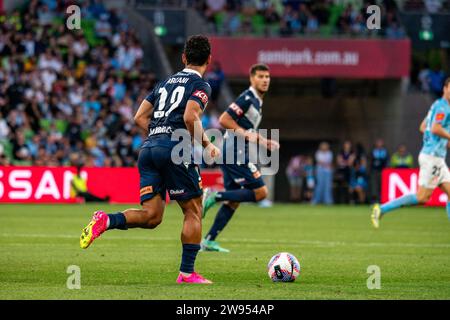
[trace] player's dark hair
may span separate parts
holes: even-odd
[[[265,64],[255,64],[250,67],[250,75],[253,76],[255,75],[257,71],[270,71],[269,67]]]
[[[450,84],[450,77],[449,77],[445,80],[444,84],[444,88],[445,87]]]
[[[207,61],[211,53],[211,48],[209,40],[206,36],[200,35],[195,35],[188,38],[185,44],[184,49],[184,53],[186,57],[187,63],[189,65],[200,66],[204,65]]]

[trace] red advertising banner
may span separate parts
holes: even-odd
[[[0,203],[75,203],[76,199],[71,194],[71,181],[76,172],[76,168],[68,167],[0,167]],[[139,176],[137,168],[83,168],[80,174],[87,179],[88,191],[96,196],[101,197],[110,196],[110,203],[139,203]],[[222,174],[220,170],[202,170],[203,187],[209,187],[217,189],[223,189],[223,183]]]
[[[406,194],[416,193],[418,188],[418,179],[419,169],[385,169],[382,173],[382,179],[381,202],[384,203]],[[438,188],[433,193],[431,198],[427,205],[436,206],[445,206],[447,202],[447,195]]]
[[[271,39],[220,37],[211,37],[213,60],[220,62],[225,73],[229,76],[247,77],[251,65],[257,63],[266,63],[271,69],[271,76],[276,77],[292,77],[296,78],[315,77],[368,78],[376,79],[387,78],[397,78],[409,76],[411,47],[409,39],[395,40],[379,39],[375,40],[343,39],[327,39],[327,40],[284,38]]]

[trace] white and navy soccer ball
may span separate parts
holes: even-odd
[[[298,260],[295,256],[291,254],[286,252],[282,252],[275,255],[271,258],[268,264],[268,274],[270,278],[273,282],[293,282],[300,274],[300,264]]]

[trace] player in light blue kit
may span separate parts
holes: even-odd
[[[380,219],[387,213],[403,206],[410,206],[426,203],[430,198],[435,188],[439,187],[446,193],[449,199],[446,206],[449,219],[450,219],[450,173],[445,161],[448,146],[450,139],[450,78],[447,78],[444,85],[442,98],[435,101],[432,105],[427,115],[420,125],[420,130],[423,135],[423,146],[419,156],[419,164],[420,168],[419,177],[419,187],[416,194],[409,194],[381,205],[375,204],[372,210],[371,220],[374,227],[378,229]]]

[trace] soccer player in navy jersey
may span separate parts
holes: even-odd
[[[199,168],[191,161],[178,164],[172,158],[172,150],[180,141],[172,139],[175,132],[181,130],[188,130],[189,142],[197,136],[205,149],[207,157],[215,158],[220,156],[220,150],[212,144],[205,134],[201,125],[201,116],[207,105],[211,90],[209,84],[202,78],[211,60],[211,50],[208,37],[197,35],[189,38],[186,42],[182,56],[185,69],[158,83],[153,90],[141,104],[134,118],[137,125],[148,133],[139,153],[138,166],[140,177],[140,195],[141,209],[129,209],[113,214],[107,214],[102,211],[95,212],[91,222],[83,230],[80,240],[80,246],[85,249],[106,230],[116,229],[141,228],[153,229],[161,223],[164,211],[166,191],[168,191],[171,199],[176,200],[184,213],[184,222],[181,235],[182,247],[182,259],[177,283],[199,283],[206,284],[213,283],[194,271],[194,264],[200,247],[202,227],[202,188]],[[194,134],[194,127],[196,133],[200,131],[200,135]]]
[[[239,96],[220,117],[220,123],[227,131],[224,140],[222,151],[224,160],[231,152],[234,163],[224,163],[221,167],[224,181],[225,191],[221,192],[212,192],[205,188],[203,203],[203,216],[216,202],[222,202],[212,227],[202,242],[202,251],[210,251],[229,252],[229,250],[221,247],[215,239],[228,223],[241,202],[258,202],[266,198],[269,194],[256,163],[250,162],[249,151],[249,143],[256,143],[270,150],[274,150],[280,147],[278,142],[265,138],[257,132],[262,116],[263,99],[270,86],[270,71],[268,66],[264,64],[255,64],[250,69],[250,87]],[[246,139],[244,144],[240,144],[235,141],[238,137]],[[243,157],[243,162],[237,159]]]

